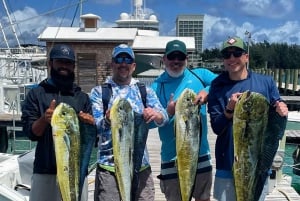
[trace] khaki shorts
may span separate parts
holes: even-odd
[[[204,200],[209,199],[211,194],[212,180],[212,171],[208,172],[202,173],[197,174],[193,193],[193,197],[197,199]],[[168,201],[176,201],[181,200],[178,177],[174,179],[170,179],[160,180],[160,186],[162,193],[164,193],[167,200]]]

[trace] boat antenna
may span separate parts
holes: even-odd
[[[80,5],[79,18],[79,26],[81,27],[82,22],[81,18],[82,14],[82,9],[83,11],[82,6],[83,1],[81,0],[80,1]]]
[[[74,14],[72,19],[71,26],[72,28],[73,26],[74,21],[76,17],[76,16],[79,6],[79,4],[77,4]]]
[[[18,21],[11,24],[19,24],[24,22],[29,21],[35,18],[43,16],[47,16],[53,13],[57,12],[61,10],[64,10],[73,6],[78,5],[78,3],[71,3],[73,4],[69,4],[59,8],[51,10],[47,12],[31,17],[21,20],[18,20]],[[81,0],[82,3],[88,1],[86,0]]]
[[[80,16],[82,16],[82,5],[83,1],[81,0],[79,0],[79,2],[76,7],[72,21],[71,26],[72,28],[73,26],[73,24],[77,14],[78,9],[79,7],[79,16],[80,20],[79,18],[79,24],[81,28],[81,20]]]
[[[12,29],[13,34],[14,34],[19,48],[21,49],[21,47],[18,37],[16,33],[16,31],[14,27],[14,24],[13,24],[9,13],[8,10],[5,0],[2,0],[5,10],[9,20],[10,25]]]
[[[80,4],[80,17],[82,14],[82,6],[83,0],[79,0]]]
[[[134,15],[135,19],[144,19],[145,16],[143,6],[142,8],[143,4],[145,4],[145,0],[143,3],[143,0],[133,0],[134,11]]]
[[[5,33],[2,25],[0,21],[0,27],[4,40],[5,43],[8,49],[10,49],[6,36],[6,34]]]

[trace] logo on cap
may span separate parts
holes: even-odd
[[[70,49],[65,47],[63,47],[62,46],[61,51],[62,54],[67,56],[70,55]]]
[[[230,39],[226,42],[231,45],[232,45],[236,42],[238,42],[233,38]]]

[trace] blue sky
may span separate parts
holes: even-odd
[[[177,15],[182,14],[204,14],[204,48],[219,48],[222,41],[229,36],[239,36],[246,39],[245,31],[251,32],[251,39],[254,43],[266,41],[270,42],[294,44],[300,45],[300,0],[147,0],[144,4],[146,14],[155,14],[160,22],[160,35],[165,36],[175,36],[175,23]],[[13,21],[16,22],[15,29],[19,37],[20,43],[37,43],[37,36],[48,26],[79,26],[79,7],[76,16],[75,13],[77,0],[53,0],[49,1],[33,0],[6,0],[7,6],[12,14]],[[87,0],[83,1],[82,10],[82,14],[92,13],[101,17],[100,27],[113,27],[122,12],[132,13],[132,0]],[[5,11],[2,4],[0,7],[0,19],[7,39],[11,44],[15,39],[9,25]],[[5,47],[5,43],[1,39],[0,47]],[[0,38],[2,33],[0,31]]]

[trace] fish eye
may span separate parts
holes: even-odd
[[[247,102],[244,106],[243,104],[243,107],[245,111],[250,111],[252,107],[253,103],[251,101]]]

